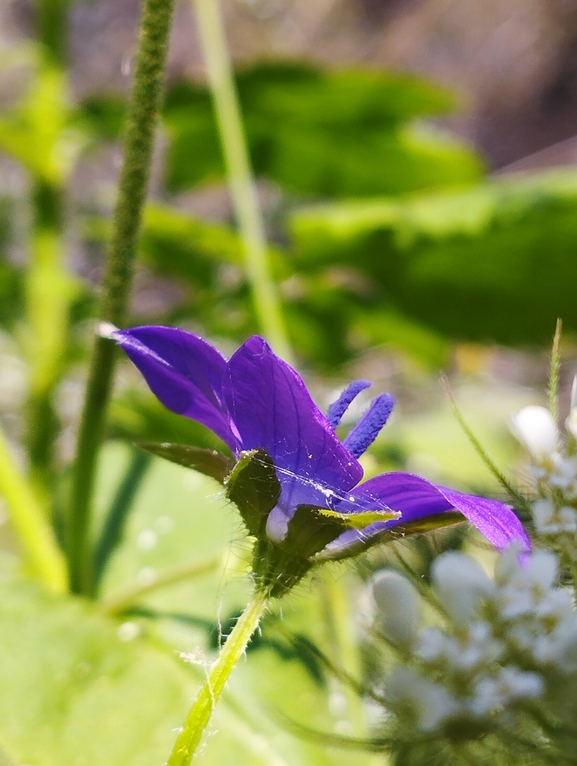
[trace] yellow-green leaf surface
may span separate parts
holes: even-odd
[[[15,763],[33,766],[121,766],[143,766],[161,763],[185,711],[193,686],[173,660],[151,647],[143,639],[121,640],[131,634],[113,621],[97,616],[87,604],[64,597],[51,597],[36,586],[20,581],[8,581],[0,584],[0,677],[3,683],[0,698],[0,746]]]

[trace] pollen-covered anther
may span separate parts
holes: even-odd
[[[345,447],[357,458],[363,454],[378,436],[381,430],[386,423],[393,409],[395,401],[393,396],[389,393],[383,393],[374,399],[370,407],[357,424],[351,431],[346,438],[344,442]]]
[[[371,386],[370,381],[362,380],[356,380],[351,382],[347,388],[342,392],[337,400],[328,407],[327,418],[331,426],[335,428],[338,426],[345,412],[356,397],[364,390]]]

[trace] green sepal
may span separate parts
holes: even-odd
[[[460,523],[466,520],[460,512],[452,511],[432,515],[412,520],[402,524],[396,525],[388,532],[396,537],[400,536],[405,537],[430,532]]]
[[[324,515],[325,509],[310,505],[299,505],[295,513],[289,522],[286,537],[280,542],[272,541],[263,535],[255,546],[253,558],[253,569],[259,587],[264,590],[272,597],[281,597],[299,582],[315,564],[315,555],[347,529],[346,525],[338,513],[335,518]]]
[[[185,467],[193,469],[210,477],[223,484],[233,468],[234,464],[233,460],[220,452],[214,450],[192,447],[194,446],[166,443],[138,442],[136,446],[149,453]]]
[[[378,544],[433,531],[457,524],[466,520],[462,514],[454,511],[431,515],[405,522],[372,534],[365,539],[361,539],[348,545],[341,550],[337,549],[320,552],[315,559],[315,563],[321,563],[328,560],[339,560],[357,555]]]
[[[281,487],[277,477],[273,461],[263,449],[242,452],[238,461],[226,479],[225,484],[225,491],[228,498],[236,504],[250,534],[258,538],[266,536],[266,521],[271,510],[277,505],[281,492]]]
[[[359,530],[364,529],[373,523],[390,521],[400,518],[402,514],[398,511],[367,511],[351,513],[341,513],[330,509],[318,508],[317,512],[326,518],[342,521],[346,529],[355,529]]]

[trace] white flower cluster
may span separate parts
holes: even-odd
[[[532,504],[533,518],[537,534],[556,547],[567,562],[577,560],[577,384],[574,382],[570,414],[565,423],[566,434],[561,434],[550,412],[543,407],[534,406],[526,407],[510,419],[513,432],[530,453],[532,460],[530,469],[536,480],[539,496]]]
[[[548,711],[563,717],[566,703],[577,694],[577,617],[571,591],[556,586],[558,560],[551,552],[536,552],[521,566],[515,550],[499,558],[494,577],[490,578],[476,561],[461,553],[450,552],[438,557],[432,568],[433,594],[444,619],[444,627],[420,627],[420,600],[415,589],[407,579],[392,571],[381,572],[373,581],[372,588],[381,632],[407,659],[392,670],[384,684],[384,696],[388,707],[404,725],[421,734],[447,736],[458,730],[461,738],[467,731],[473,736],[508,726],[538,704],[548,704]]]

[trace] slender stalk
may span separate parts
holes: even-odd
[[[350,678],[356,678],[360,676],[359,659],[359,652],[354,639],[349,593],[344,578],[335,579],[334,572],[324,570],[321,575],[319,594],[325,618],[327,643],[331,650],[331,659],[334,665],[342,670],[344,675]],[[331,678],[336,692],[343,695],[346,702],[346,708],[347,721],[353,730],[364,728],[365,720],[360,696],[355,688],[341,677],[333,674]]]
[[[0,429],[0,493],[4,499],[13,525],[33,571],[53,592],[65,592],[67,588],[67,573],[65,560],[55,538],[43,508],[38,503],[29,485],[21,474],[11,453],[4,434]]]
[[[290,362],[292,355],[283,320],[278,292],[271,274],[264,225],[251,169],[249,156],[235,84],[232,66],[227,44],[218,0],[193,0],[196,12],[201,43],[206,64],[208,78],[212,93],[223,150],[227,167],[229,187],[236,216],[244,244],[246,273],[252,292],[258,322],[278,354]]]
[[[139,449],[133,448],[130,463],[113,499],[101,532],[94,546],[92,578],[92,595],[96,595],[110,559],[123,537],[126,523],[136,496],[148,469],[152,461],[152,456]]]
[[[173,0],[145,0],[141,22],[133,85],[129,103],[123,143],[124,153],[111,239],[107,252],[99,318],[115,325],[124,324],[132,278],[134,257],[148,184],[155,130],[161,103],[169,36],[173,11]],[[93,352],[78,440],[66,537],[72,587],[75,592],[87,593],[91,591],[91,570],[92,558],[88,543],[92,499],[97,451],[103,436],[107,403],[110,395],[115,359],[115,346],[108,339],[97,338]]]
[[[210,670],[206,681],[193,704],[183,728],[177,739],[173,750],[167,762],[167,766],[189,766],[201,740],[202,734],[209,722],[216,704],[233,669],[242,656],[251,637],[258,627],[261,618],[265,611],[268,601],[266,594],[258,591],[239,619]]]
[[[130,585],[125,587],[105,598],[100,604],[100,608],[106,615],[114,615],[119,614],[135,604],[144,595],[180,581],[205,574],[214,570],[222,560],[221,554],[217,554],[200,561],[188,562],[171,566],[161,570],[154,581],[147,585]]]
[[[27,406],[27,438],[32,482],[41,497],[47,498],[54,474],[53,467],[53,447],[58,425],[53,399],[56,387],[61,376],[66,343],[70,300],[73,296],[74,282],[64,263],[62,236],[63,225],[62,202],[62,190],[58,185],[36,178],[33,189],[34,227],[32,236],[30,265],[26,275],[26,312],[29,335],[28,342],[28,355],[30,367],[30,391]]]
[[[561,356],[560,349],[562,333],[562,319],[557,319],[553,341],[551,355],[549,379],[548,391],[549,397],[549,408],[553,418],[557,423],[558,417],[558,401],[559,381],[561,362]]]

